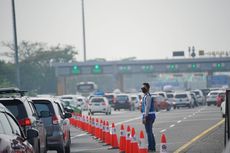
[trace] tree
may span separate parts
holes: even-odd
[[[75,61],[75,57],[77,54],[77,52],[74,47],[69,45],[61,46],[60,44],[56,46],[48,46],[47,44],[43,43],[32,42],[26,41],[22,41],[19,45],[19,58],[20,66],[21,84],[21,88],[29,91],[34,90],[35,90],[40,93],[54,93],[56,90],[56,83],[55,70],[53,66],[53,63],[58,63]],[[10,48],[11,52],[5,53],[5,55],[13,60],[14,58],[14,49],[12,44],[3,42],[3,45],[9,48]]]

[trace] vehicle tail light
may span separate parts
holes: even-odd
[[[52,115],[52,124],[58,124],[59,122],[58,118],[55,114],[53,117]]]
[[[103,101],[102,105],[106,105],[105,101],[104,103]]]
[[[25,119],[18,120],[19,124],[22,126],[30,126],[31,124],[31,120],[29,118],[25,118]]]

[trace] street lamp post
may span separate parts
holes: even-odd
[[[14,41],[15,58],[16,71],[16,75],[17,85],[20,89],[20,68],[18,54],[18,49],[17,40],[17,36],[16,21],[15,8],[15,4],[14,0],[12,0],[12,9],[13,25]]]
[[[86,56],[86,44],[85,31],[85,20],[84,7],[84,0],[80,0],[82,1],[82,20],[83,34],[83,45],[84,57],[84,61],[85,63],[87,59]]]

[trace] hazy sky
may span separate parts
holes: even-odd
[[[221,50],[230,50],[230,0],[85,0],[86,43],[87,47],[87,59],[98,58],[96,57],[105,58],[108,60],[115,60],[134,56],[138,59],[156,59],[170,57],[172,56],[172,51],[183,50],[187,52],[188,46],[195,46],[196,50],[202,49],[206,51]],[[16,5],[18,41],[26,40],[36,42],[46,42],[51,45],[64,44],[74,45],[79,52],[78,60],[83,60],[82,29],[81,6],[81,0],[15,0]],[[0,0],[0,41],[13,41],[11,0]],[[0,53],[6,48],[0,47]]]

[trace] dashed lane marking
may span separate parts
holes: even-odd
[[[181,123],[183,121],[179,120],[178,119],[177,123]]]
[[[164,129],[159,132],[162,133],[166,131],[166,129]]]
[[[170,128],[174,127],[175,125],[176,124],[172,124],[171,126],[170,124]]]

